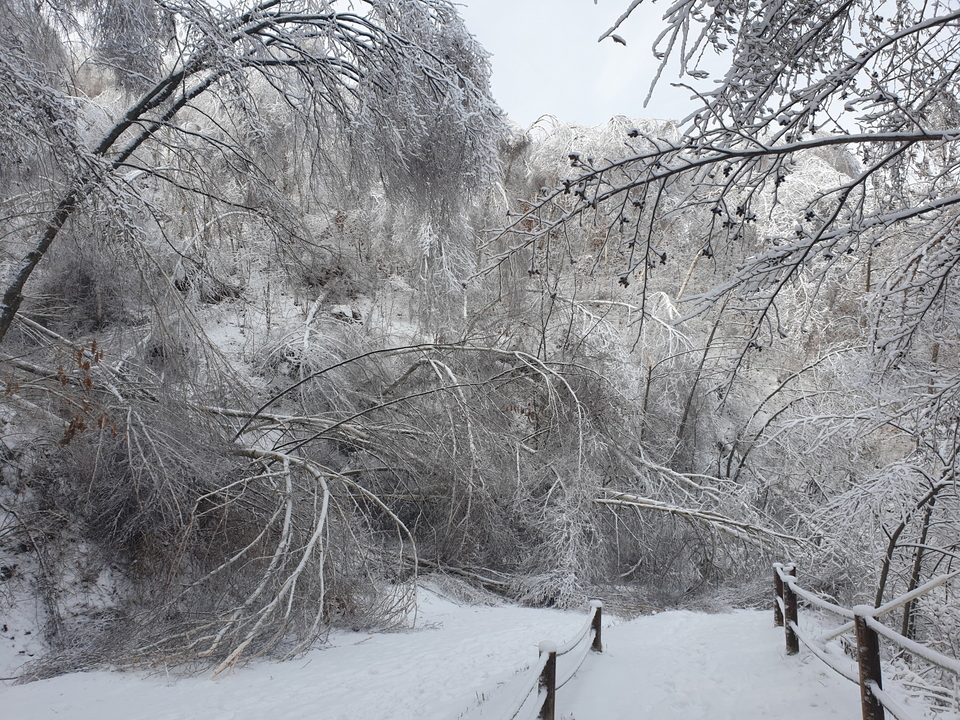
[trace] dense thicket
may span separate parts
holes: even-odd
[[[865,0],[816,3],[683,0],[666,8],[654,55],[662,73],[678,68],[683,80],[702,90],[701,80],[717,78],[699,97],[702,105],[675,136],[649,127],[624,128],[615,152],[570,152],[570,168],[515,218],[487,272],[520,255],[549,287],[561,285],[571,270],[557,261],[566,231],[592,225],[622,286],[634,288],[642,308],[654,292],[664,292],[676,302],[683,329],[696,339],[706,411],[729,426],[711,464],[717,476],[752,490],[761,509],[784,522],[801,517],[816,548],[811,558],[818,568],[832,568],[830,584],[875,585],[871,600],[878,603],[954,566],[957,555],[958,358],[956,272],[958,256],[957,71],[960,14],[954,3],[876,2]],[[958,627],[946,593],[904,613],[901,628],[950,647]],[[630,31],[636,1],[601,40]]]

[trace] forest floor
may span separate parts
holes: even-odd
[[[212,681],[206,677],[178,677],[162,668],[149,673],[100,671],[71,674],[29,684],[0,687],[2,717],[20,720],[67,718],[74,720],[289,720],[303,718],[318,720],[500,718],[530,677],[540,640],[565,641],[583,626],[587,613],[505,606],[462,605],[440,595],[423,591],[415,630],[387,633],[333,633],[327,646],[285,663],[258,661]],[[858,689],[805,652],[791,658],[784,654],[782,630],[773,627],[771,612],[741,610],[717,615],[674,610],[627,621],[605,616],[602,654],[589,653],[576,676],[557,694],[557,720],[584,720],[637,717],[654,720],[721,719],[805,720],[860,717]]]

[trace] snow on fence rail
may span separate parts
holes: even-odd
[[[601,632],[602,612],[602,602],[594,599],[590,603],[591,613],[582,629],[572,638],[560,646],[547,640],[539,644],[539,660],[529,673],[529,679],[504,716],[504,720],[526,720],[535,717],[541,720],[555,720],[556,691],[570,680],[580,667],[589,651],[602,652]]]
[[[885,720],[885,710],[899,720],[915,720],[916,716],[912,714],[883,690],[879,635],[910,653],[936,666],[960,676],[960,661],[945,655],[895,632],[878,621],[878,617],[908,603],[959,575],[960,571],[940,576],[904,595],[877,608],[861,605],[848,609],[826,601],[796,584],[796,565],[776,563],[774,567],[775,602],[774,607],[775,626],[784,626],[787,655],[797,654],[800,641],[816,656],[836,672],[860,686],[863,720]],[[816,638],[810,638],[798,627],[798,596],[813,606],[850,621]],[[829,654],[824,644],[852,630],[856,632],[857,670],[841,665],[838,658]]]

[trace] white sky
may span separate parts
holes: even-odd
[[[676,64],[669,65],[646,109],[642,106],[658,64],[649,50],[662,25],[659,19],[668,5],[643,3],[617,32],[628,42],[626,47],[607,39],[597,44],[597,39],[625,10],[630,0],[549,0],[456,0],[469,29],[492,56],[492,92],[502,108],[517,122],[526,127],[543,114],[552,114],[564,121],[596,126],[619,114],[634,118],[682,119],[693,108],[689,91],[670,87],[679,78]]]

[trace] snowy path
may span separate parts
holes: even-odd
[[[737,719],[794,720],[851,719],[860,717],[859,690],[808,654],[785,657],[782,629],[773,627],[771,612],[743,611],[729,614],[707,615],[681,611],[663,613],[604,630],[604,654],[589,656],[576,677],[557,693],[558,716],[580,720],[606,720],[612,718],[643,718],[647,720],[716,720]]]
[[[502,710],[529,678],[522,670],[536,661],[539,640],[566,641],[583,625],[587,613],[507,607],[462,607],[428,594],[423,601],[424,630],[389,634],[347,633],[334,638],[335,646],[310,652],[302,658],[287,663],[259,662],[213,682],[203,677],[173,679],[161,674],[106,672],[78,673],[21,686],[0,687],[0,717],[4,720],[276,720],[413,720],[502,719]],[[558,692],[558,720],[641,718],[648,720],[725,720],[804,720],[859,717],[857,687],[829,673],[811,656],[784,658],[782,633],[773,627],[769,612],[704,615],[687,612],[667,612],[625,623],[607,617],[604,631],[605,653],[590,654],[577,676]]]

